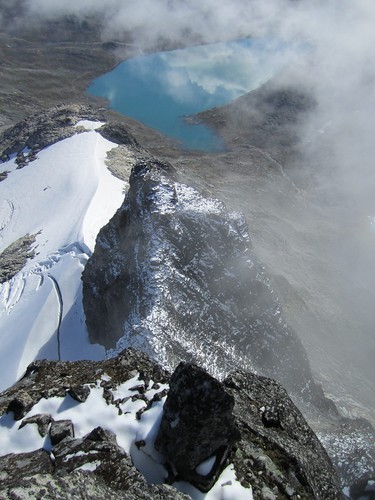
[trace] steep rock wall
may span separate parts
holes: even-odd
[[[133,169],[130,181],[130,188],[123,204],[111,221],[99,233],[95,250],[83,273],[84,306],[91,340],[116,349],[132,346],[143,350],[167,367],[174,367],[180,360],[197,362],[215,375],[220,376],[235,368],[251,369],[278,380],[294,393],[302,394],[308,399],[321,394],[313,382],[306,354],[296,334],[285,322],[277,296],[253,251],[246,222],[241,213],[228,213],[219,200],[205,198],[194,189],[178,182],[176,171],[171,165],[154,160],[137,162]]]

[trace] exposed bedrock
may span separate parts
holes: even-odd
[[[67,105],[63,104],[32,115],[9,128],[0,134],[0,161],[7,161],[12,154],[17,155],[16,160],[18,168],[22,168],[31,161],[35,159],[38,152],[42,149],[66,138],[70,137],[76,133],[85,129],[76,128],[76,124],[81,120],[104,121],[103,114],[91,106],[83,106],[76,104]]]
[[[31,235],[27,234],[15,241],[0,253],[0,284],[10,280],[14,276],[23,268],[26,263],[28,258],[32,258],[35,255],[31,245],[35,242],[36,235]]]
[[[0,457],[1,480],[0,498],[123,498],[181,499],[186,497],[173,488],[175,481],[188,480],[203,490],[208,490],[223,470],[231,464],[238,482],[245,488],[251,488],[255,499],[274,498],[282,499],[311,498],[328,500],[342,498],[334,470],[324,449],[283,388],[271,379],[239,371],[232,373],[223,383],[216,380],[196,365],[181,363],[172,377],[144,354],[127,349],[117,357],[99,362],[65,362],[39,361],[30,365],[25,375],[17,384],[0,394],[0,416],[12,411],[28,395],[27,408],[12,417],[23,421],[16,433],[38,431],[41,436],[49,436],[41,449],[27,452],[11,453]],[[114,418],[121,422],[120,433],[128,432],[129,424],[134,432],[133,443],[140,431],[135,422],[155,418],[155,425],[159,425],[152,406],[164,399],[168,389],[156,445],[161,453],[155,466],[166,466],[165,480],[173,485],[159,484],[150,486],[133,464],[135,447],[152,451],[154,439],[151,432],[127,452],[118,443],[119,436],[108,429]],[[96,418],[95,427],[80,435],[79,427],[93,410],[88,398],[71,401],[72,390],[76,395],[78,387],[93,392],[99,416],[101,407],[118,409],[126,403],[128,413],[119,411],[107,421]],[[27,414],[35,405],[50,398],[61,400],[54,411],[49,404],[51,414]],[[132,395],[126,402],[116,397],[128,380],[138,384],[131,389]],[[143,394],[143,411],[129,418],[130,402],[139,401]],[[68,408],[75,408],[71,421],[63,419]],[[147,395],[149,389],[161,391],[157,400],[154,394],[150,401]],[[4,421],[7,427],[13,428],[8,415]]]
[[[341,498],[335,472],[326,451],[280,384],[270,379],[241,371],[232,372],[222,384],[196,365],[181,363],[171,377],[169,390],[155,446],[163,455],[178,479],[187,480],[203,491],[209,491],[227,462],[234,463],[238,477],[244,485],[252,485],[254,498],[299,498],[332,499]],[[211,464],[202,469],[202,462]]]
[[[205,198],[192,188],[178,182],[176,172],[171,165],[154,160],[138,162],[132,170],[129,190],[122,206],[108,224],[100,231],[94,252],[83,273],[84,306],[91,340],[111,348],[136,347],[144,351],[167,367],[172,368],[181,360],[196,362],[214,375],[221,377],[234,368],[254,370],[281,382],[294,394],[298,394],[306,400],[321,399],[322,393],[313,382],[306,354],[296,334],[285,322],[277,296],[253,251],[246,222],[242,214],[228,212],[219,200]]]

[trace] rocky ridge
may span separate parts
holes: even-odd
[[[197,114],[197,120],[207,124],[219,132],[228,144],[236,144],[236,147],[256,147],[271,154],[271,156],[283,165],[288,164],[290,172],[290,165],[299,153],[299,139],[298,128],[303,121],[304,117],[314,109],[316,105],[315,99],[306,87],[300,84],[291,85],[292,78],[282,74],[276,78],[269,81],[259,88],[240,97],[227,105],[220,108],[214,108]]]
[[[116,349],[130,345],[143,350],[166,366],[174,367],[180,359],[196,362],[220,377],[241,365],[246,370],[256,368],[259,372],[282,382],[308,418],[326,446],[340,474],[342,487],[352,483],[363,477],[372,477],[374,473],[374,429],[363,419],[353,420],[340,417],[333,403],[325,398],[321,388],[314,382],[306,355],[295,333],[284,321],[278,299],[252,249],[245,220],[241,214],[226,212],[224,205],[216,200],[205,198],[195,190],[179,182],[177,173],[171,165],[148,157],[135,163],[130,180],[130,187],[124,203],[112,220],[99,234],[95,251],[84,271],[83,280],[85,289],[84,302],[89,329],[93,340],[103,339],[108,348],[119,338]],[[226,346],[218,345],[217,338],[225,339]],[[268,327],[262,330],[262,319]],[[357,457],[352,465],[350,457]]]
[[[19,495],[39,496],[44,491],[44,498],[66,498],[70,495],[79,495],[83,498],[115,498],[124,493],[129,498],[186,498],[183,494],[166,485],[147,486],[145,479],[133,466],[135,461],[142,470],[142,460],[151,457],[155,467],[164,470],[163,479],[180,489],[180,480],[189,480],[204,490],[202,479],[211,485],[231,463],[245,496],[251,497],[251,485],[254,498],[341,498],[335,474],[326,452],[280,385],[271,380],[244,372],[234,372],[222,384],[194,365],[182,363],[172,377],[144,354],[127,349],[117,357],[100,362],[36,362],[29,366],[26,374],[17,384],[0,395],[0,432],[14,432],[16,444],[18,433],[32,439],[37,427],[40,437],[41,448],[24,453],[11,453],[1,457],[1,498],[15,498]],[[113,423],[110,417],[86,433],[77,415],[87,417],[90,413],[90,398],[96,398],[97,419],[102,406],[113,413],[120,422],[117,436],[108,429]],[[133,433],[129,450],[125,451],[118,443],[124,428],[130,425]],[[166,454],[167,426],[179,433],[179,439]],[[184,449],[190,449],[194,459],[185,461],[185,471],[178,464],[178,457]],[[150,419],[155,421],[154,430],[139,438],[142,424]],[[49,403],[50,414],[40,414],[39,410]],[[76,412],[71,420],[64,420],[70,408]],[[154,440],[157,432],[157,447],[163,455],[155,455]],[[117,397],[126,388],[131,391],[126,398]],[[193,433],[198,423],[200,431],[199,438]],[[181,417],[176,424],[176,403]],[[19,431],[13,419],[22,421]],[[215,487],[231,488],[228,482]],[[216,457],[214,475],[211,457]],[[3,438],[2,452],[9,443]],[[58,413],[51,411],[55,400]],[[233,431],[228,433],[228,418]],[[214,429],[208,424],[219,423]],[[157,423],[162,416],[161,425]]]
[[[130,187],[123,204],[109,223],[100,231],[94,252],[83,272],[83,300],[89,333],[92,341],[102,343],[108,348],[137,347],[167,367],[172,368],[181,360],[197,362],[215,375],[221,377],[234,368],[254,369],[281,382],[294,394],[301,395],[307,400],[321,401],[323,394],[313,381],[306,354],[296,334],[285,322],[277,296],[253,251],[246,222],[242,214],[227,212],[224,205],[216,199],[205,198],[194,189],[179,182],[176,170],[168,163],[150,159],[138,161],[133,168],[130,180]]]

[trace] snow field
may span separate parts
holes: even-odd
[[[76,125],[86,128],[87,132],[77,134],[40,151],[37,159],[21,169],[17,169],[14,158],[0,165],[0,171],[9,171],[8,177],[0,183],[0,252],[26,234],[37,234],[34,248],[35,256],[27,262],[23,269],[9,281],[0,285],[0,390],[4,390],[21,376],[31,361],[44,358],[68,360],[105,358],[104,348],[89,343],[82,303],[82,289],[80,277],[86,261],[94,248],[97,234],[122,204],[124,183],[110,173],[105,164],[106,153],[117,146],[104,138],[94,130],[103,124],[97,122],[81,121]]]

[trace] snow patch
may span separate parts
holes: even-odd
[[[79,120],[75,126],[76,128],[81,127],[89,131],[96,130],[102,126],[103,126],[105,122],[95,122],[88,120]]]
[[[214,485],[208,493],[203,493],[187,482],[178,482],[173,484],[178,490],[191,496],[195,500],[253,500],[252,489],[243,487],[236,477],[233,464],[229,464],[223,471]]]
[[[212,468],[214,465],[216,460],[216,456],[215,455],[205,460],[196,468],[196,472],[201,475],[205,476],[209,474],[211,472]]]
[[[92,471],[90,472],[92,472],[96,470],[101,464],[101,461],[92,461],[94,462],[90,462],[86,463],[79,467],[74,470]]]
[[[182,209],[199,213],[215,213],[219,214],[223,212],[224,208],[224,204],[218,200],[213,198],[205,198],[201,195],[193,188],[185,185],[176,183],[175,188],[179,204],[184,207]]]

